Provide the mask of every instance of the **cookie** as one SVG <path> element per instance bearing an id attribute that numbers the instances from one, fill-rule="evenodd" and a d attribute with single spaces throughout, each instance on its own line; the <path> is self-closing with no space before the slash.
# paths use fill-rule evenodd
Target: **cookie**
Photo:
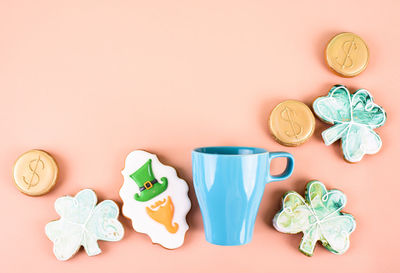
<path id="1" fill-rule="evenodd" d="M 309 107 L 300 101 L 292 100 L 287 100 L 278 104 L 271 113 L 269 119 L 269 128 L 272 135 L 280 144 L 287 146 L 296 146 L 300 145 L 309 139 L 313 134 L 315 127 L 315 119 L 313 114 Z"/>
<path id="2" fill-rule="evenodd" d="M 86 189 L 79 192 L 75 197 L 67 196 L 58 198 L 55 203 L 55 209 L 61 217 L 59 220 L 53 221 L 47 224 L 45 228 L 45 232 L 48 238 L 54 243 L 53 252 L 58 260 L 69 260 L 79 249 L 82 245 L 89 256 L 100 254 L 101 250 L 98 245 L 97 240 L 110 241 L 118 241 L 122 239 L 124 234 L 124 230 L 122 224 L 118 221 L 119 209 L 115 202 L 108 200 L 103 201 L 98 204 L 96 194 L 91 189 Z"/>
<path id="3" fill-rule="evenodd" d="M 308 256 L 312 256 L 317 241 L 321 241 L 322 245 L 331 252 L 337 254 L 342 254 L 346 252 L 350 245 L 349 235 L 355 230 L 356 224 L 354 217 L 352 215 L 341 212 L 346 203 L 346 197 L 340 190 L 327 190 L 323 183 L 316 181 L 312 181 L 307 184 L 306 190 L 305 199 L 299 194 L 293 191 L 285 193 L 282 200 L 282 209 L 277 213 L 273 219 L 273 225 L 275 229 L 283 233 L 294 234 L 302 232 L 303 236 L 299 248 L 301 252 Z"/>
<path id="4" fill-rule="evenodd" d="M 327 96 L 317 98 L 313 104 L 313 108 L 316 115 L 324 122 L 335 125 L 322 132 L 322 137 L 326 145 L 330 145 L 341 138 L 342 144 L 342 149 L 345 160 L 352 163 L 360 161 L 365 154 L 374 154 L 378 152 L 382 146 L 382 142 L 380 137 L 373 129 L 380 127 L 386 122 L 386 114 L 383 108 L 374 103 L 372 95 L 366 89 L 359 89 L 354 94 L 350 94 L 349 90 L 343 85 L 336 85 L 332 87 Z"/>
<path id="5" fill-rule="evenodd" d="M 123 201 L 123 205 L 122 209 L 123 215 L 132 220 L 133 229 L 138 232 L 148 234 L 153 243 L 159 244 L 164 247 L 170 249 L 174 249 L 180 247 L 184 241 L 185 234 L 189 227 L 186 221 L 186 216 L 191 207 L 191 203 L 188 194 L 188 186 L 186 182 L 178 177 L 174 168 L 165 165 L 160 162 L 156 155 L 141 150 L 137 150 L 132 152 L 127 156 L 122 174 L 124 178 L 124 183 L 120 191 L 120 195 Z"/>
<path id="6" fill-rule="evenodd" d="M 52 156 L 45 151 L 37 150 L 30 150 L 19 157 L 16 161 L 13 168 L 13 177 L 16 187 L 22 192 L 31 196 L 39 196 L 47 193 L 55 186 L 58 175 L 58 167 L 56 162 Z"/>
<path id="7" fill-rule="evenodd" d="M 365 42 L 357 35 L 353 33 L 345 32 L 347 33 L 341 33 L 332 38 L 328 44 L 325 51 L 325 55 L 326 61 L 329 67 L 335 72 L 341 76 L 346 77 L 353 77 L 359 74 L 364 71 L 367 66 L 369 58 L 369 51 L 367 46 Z"/>

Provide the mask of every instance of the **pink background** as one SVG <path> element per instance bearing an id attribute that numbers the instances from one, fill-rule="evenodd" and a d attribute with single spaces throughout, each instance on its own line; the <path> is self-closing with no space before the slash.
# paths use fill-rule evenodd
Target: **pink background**
<path id="1" fill-rule="evenodd" d="M 0 5 L 0 91 L 1 130 L 0 155 L 1 215 L 0 272 L 9 272 L 264 272 L 393 272 L 399 268 L 398 247 L 398 192 L 400 188 L 398 179 L 400 74 L 399 1 L 292 1 L 213 1 L 209 0 L 195 1 L 81 1 L 23 1 L 1 0 Z M 188 216 L 189 229 L 184 246 L 173 252 L 152 244 L 148 236 L 134 232 L 128 220 L 121 217 L 127 235 L 121 242 L 99 242 L 103 253 L 90 258 L 82 251 L 66 262 L 58 262 L 52 252 L 52 244 L 44 234 L 44 226 L 49 221 L 58 218 L 53 206 L 55 199 L 63 195 L 74 195 L 82 188 L 93 188 L 101 199 L 114 199 L 121 205 L 118 193 L 123 181 L 121 172 L 126 154 L 135 149 L 143 149 L 158 154 L 162 162 L 176 167 L 178 174 L 189 183 L 192 208 Z M 288 181 L 267 185 L 256 223 L 253 241 L 242 247 L 223 247 L 211 245 L 205 241 L 201 215 L 193 189 L 191 169 L 191 148 L 207 145 L 246 145 L 263 147 L 272 151 L 283 150 L 292 153 L 296 159 L 295 173 Z M 317 96 L 326 95 L 332 85 L 341 83 L 353 89 L 365 88 L 371 91 L 377 103 L 385 108 L 388 114 L 388 122 L 377 130 L 383 140 L 383 147 L 379 154 L 365 157 L 359 164 L 345 164 L 338 144 L 327 147 L 323 144 L 320 133 L 329 127 L 318 120 L 315 134 L 309 142 L 297 148 L 286 148 L 273 141 L 267 129 L 267 119 L 273 107 L 284 99 L 297 99 L 310 104 Z M 271 220 L 280 207 L 280 198 L 286 190 L 295 190 L 303 194 L 306 181 L 319 178 L 329 188 L 338 188 L 346 193 L 349 202 L 344 210 L 354 215 L 357 221 L 357 229 L 351 236 L 351 247 L 344 256 L 336 256 L 318 245 L 312 258 L 305 257 L 297 248 L 302 236 L 279 233 L 272 227 Z M 44 149 L 54 155 L 60 166 L 60 177 L 56 188 L 45 196 L 34 198 L 23 195 L 14 187 L 11 172 L 14 161 L 20 154 L 32 148 Z M 370 63 L 364 73 L 352 79 L 341 78 L 327 69 L 323 59 L 324 46 L 333 35 L 343 31 L 352 31 L 364 38 L 370 49 Z M 272 168 L 276 174 L 283 168 L 283 161 L 277 160 Z"/>

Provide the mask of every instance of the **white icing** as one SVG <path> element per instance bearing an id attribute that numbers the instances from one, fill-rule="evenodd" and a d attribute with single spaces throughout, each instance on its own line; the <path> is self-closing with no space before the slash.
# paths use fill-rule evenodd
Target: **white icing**
<path id="1" fill-rule="evenodd" d="M 381 148 L 382 142 L 378 134 L 373 131 L 373 129 L 380 127 L 386 122 L 386 115 L 383 108 L 373 102 L 374 100 L 371 94 L 365 89 L 359 89 L 352 96 L 349 90 L 344 85 L 339 85 L 331 89 L 327 97 L 320 97 L 313 103 L 316 114 L 319 116 L 325 121 L 334 125 L 334 126 L 322 132 L 322 137 L 326 145 L 329 145 L 341 138 L 342 140 L 342 147 L 345 158 L 351 162 L 359 162 L 365 154 L 376 154 Z M 366 124 L 361 122 L 357 122 L 354 118 L 353 109 L 359 101 L 354 100 L 354 96 L 360 96 L 360 94 L 370 99 L 365 105 L 365 111 L 371 111 L 377 108 L 384 117 L 379 124 Z M 325 114 L 322 108 L 325 106 L 325 101 L 330 102 L 326 104 L 335 105 L 336 109 L 346 108 L 349 112 L 350 116 L 350 120 L 346 121 L 334 118 Z M 342 91 L 345 90 L 346 94 L 346 105 L 342 106 L 337 102 L 338 98 L 334 97 L 336 92 Z"/>

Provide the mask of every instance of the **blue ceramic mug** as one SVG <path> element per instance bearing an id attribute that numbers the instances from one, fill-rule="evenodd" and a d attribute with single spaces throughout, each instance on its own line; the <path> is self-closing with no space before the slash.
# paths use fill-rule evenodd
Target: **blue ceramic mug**
<path id="1" fill-rule="evenodd" d="M 287 179 L 292 174 L 294 166 L 294 159 L 291 154 L 284 152 L 269 152 L 262 148 L 244 147 L 221 147 L 204 147 L 193 150 L 192 155 L 193 176 L 194 186 L 203 218 L 206 240 L 212 244 L 221 245 L 242 245 L 251 241 L 256 217 L 266 183 Z M 287 157 L 287 167 L 282 174 L 276 176 L 270 175 L 270 164 L 271 160 L 278 157 Z"/>

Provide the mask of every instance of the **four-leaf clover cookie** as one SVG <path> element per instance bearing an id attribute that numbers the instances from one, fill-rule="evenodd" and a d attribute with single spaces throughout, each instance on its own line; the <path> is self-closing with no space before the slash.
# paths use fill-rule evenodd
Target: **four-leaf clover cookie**
<path id="1" fill-rule="evenodd" d="M 67 196 L 58 198 L 55 203 L 55 209 L 61 217 L 59 220 L 53 221 L 47 224 L 45 228 L 46 235 L 54 244 L 53 252 L 58 260 L 67 260 L 73 256 L 79 249 L 82 244 L 87 254 L 91 256 L 101 253 L 97 240 L 112 241 L 117 241 L 121 240 L 124 234 L 124 228 L 118 220 L 119 209 L 115 202 L 108 200 L 103 201 L 96 206 L 97 198 L 93 190 L 86 189 L 79 192 L 75 197 Z"/>
<path id="2" fill-rule="evenodd" d="M 382 146 L 382 142 L 379 136 L 373 129 L 380 127 L 386 122 L 386 114 L 383 108 L 374 103 L 371 95 L 366 89 L 359 89 L 354 94 L 350 94 L 349 90 L 343 85 L 334 85 L 327 96 L 318 98 L 314 101 L 313 106 L 315 114 L 323 121 L 334 125 L 322 133 L 322 137 L 326 145 L 329 145 L 340 139 L 342 140 L 342 148 L 345 159 L 350 162 L 359 162 L 365 154 L 374 154 L 378 152 Z"/>
<path id="3" fill-rule="evenodd" d="M 279 231 L 284 233 L 295 234 L 301 232 L 303 233 L 303 237 L 299 247 L 300 251 L 308 256 L 312 256 L 317 241 L 321 241 L 322 245 L 331 252 L 337 254 L 342 254 L 348 249 L 350 244 L 349 237 L 356 227 L 356 223 L 352 215 L 341 212 L 346 203 L 346 197 L 340 190 L 327 190 L 325 186 L 319 181 L 312 181 L 307 184 L 305 199 L 300 195 L 294 191 L 290 191 L 284 194 L 282 202 L 282 208 L 275 216 L 273 220 L 274 227 Z"/>

